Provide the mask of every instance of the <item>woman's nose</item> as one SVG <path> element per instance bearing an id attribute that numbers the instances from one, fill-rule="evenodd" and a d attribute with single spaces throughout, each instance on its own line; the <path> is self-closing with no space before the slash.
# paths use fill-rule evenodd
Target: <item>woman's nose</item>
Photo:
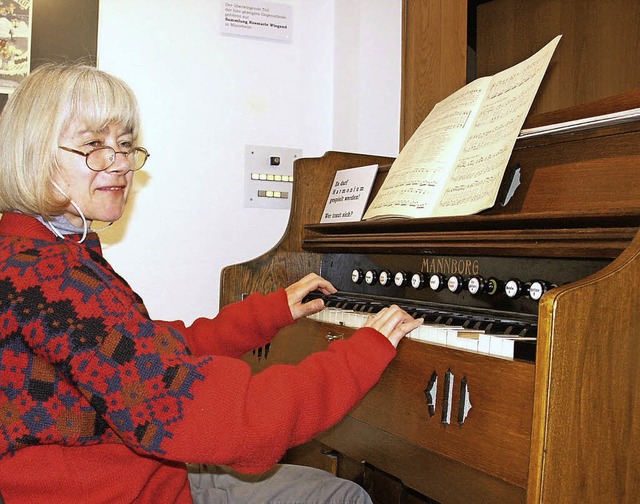
<path id="1" fill-rule="evenodd" d="M 129 158 L 128 153 L 124 152 L 115 151 L 113 163 L 105 171 L 116 173 L 125 173 L 132 170 L 132 160 Z"/>

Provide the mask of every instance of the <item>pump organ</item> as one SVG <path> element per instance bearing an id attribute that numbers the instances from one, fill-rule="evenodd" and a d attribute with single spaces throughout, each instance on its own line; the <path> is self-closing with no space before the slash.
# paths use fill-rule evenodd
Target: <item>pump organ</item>
<path id="1" fill-rule="evenodd" d="M 338 295 L 326 299 L 327 309 L 314 319 L 304 319 L 278 333 L 269 349 L 268 358 L 246 357 L 256 372 L 276 362 L 296 363 L 311 352 L 325 348 L 333 338 L 348 337 L 366 313 L 393 302 L 426 319 L 425 325 L 400 343 L 397 356 L 374 389 L 340 424 L 319 436 L 321 444 L 397 477 L 407 486 L 441 503 L 510 502 L 632 502 L 640 492 L 640 396 L 637 321 L 640 317 L 640 119 L 518 140 L 508 167 L 519 167 L 520 185 L 510 200 L 477 215 L 451 218 L 369 221 L 342 224 L 319 224 L 336 170 L 378 163 L 380 168 L 373 192 L 377 191 L 393 159 L 332 151 L 321 158 L 295 161 L 292 210 L 288 227 L 278 246 L 252 261 L 224 268 L 221 281 L 221 305 L 233 302 L 252 291 L 267 292 L 292 283 L 311 270 L 324 275 L 339 289 Z M 616 99 L 570 109 L 541 118 L 539 122 L 557 122 L 640 106 L 640 93 L 634 92 Z M 509 351 L 489 351 L 488 337 L 508 344 Z"/>

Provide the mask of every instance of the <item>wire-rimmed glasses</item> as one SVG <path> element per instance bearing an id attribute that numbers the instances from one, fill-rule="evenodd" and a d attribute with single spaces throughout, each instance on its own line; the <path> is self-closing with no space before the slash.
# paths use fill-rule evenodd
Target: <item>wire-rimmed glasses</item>
<path id="1" fill-rule="evenodd" d="M 135 171 L 141 169 L 150 155 L 148 151 L 142 147 L 135 147 L 128 151 L 117 151 L 109 146 L 105 146 L 97 148 L 87 153 L 74 149 L 62 146 L 59 146 L 60 149 L 83 156 L 85 159 L 87 167 L 93 171 L 98 172 L 106 170 L 115 162 L 117 154 L 121 154 L 129 160 L 131 166 L 130 170 Z"/>

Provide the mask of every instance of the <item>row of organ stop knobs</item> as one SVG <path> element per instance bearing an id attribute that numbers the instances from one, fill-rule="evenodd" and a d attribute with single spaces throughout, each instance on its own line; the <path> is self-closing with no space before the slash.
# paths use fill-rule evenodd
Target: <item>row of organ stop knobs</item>
<path id="1" fill-rule="evenodd" d="M 438 292 L 446 288 L 451 292 L 457 294 L 466 290 L 473 295 L 496 295 L 503 292 L 507 297 L 514 299 L 523 296 L 527 296 L 537 302 L 546 291 L 557 286 L 549 282 L 541 280 L 534 280 L 526 282 L 513 278 L 505 282 L 492 277 L 487 278 L 477 275 L 466 278 L 459 274 L 454 274 L 448 277 L 441 273 L 426 273 L 420 272 L 411 274 L 405 271 L 397 271 L 394 276 L 389 270 L 383 270 L 379 272 L 375 270 L 369 270 L 365 272 L 359 268 L 352 270 L 352 282 L 356 284 L 365 283 L 372 286 L 378 284 L 382 286 L 394 285 L 398 287 L 410 286 L 417 290 L 428 288 Z"/>

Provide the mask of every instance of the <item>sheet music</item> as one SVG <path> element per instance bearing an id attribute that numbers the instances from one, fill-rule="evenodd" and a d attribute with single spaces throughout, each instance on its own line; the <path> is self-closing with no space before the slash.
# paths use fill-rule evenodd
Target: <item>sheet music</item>
<path id="1" fill-rule="evenodd" d="M 521 128 L 537 92 L 545 71 L 559 39 L 555 39 L 541 51 L 531 58 L 494 76 L 489 87 L 474 125 L 465 145 L 457 159 L 450 178 L 451 182 L 444 191 L 438 210 L 434 215 L 462 215 L 471 214 L 494 205 L 506 166 Z"/>
<path id="2" fill-rule="evenodd" d="M 495 202 L 505 168 L 518 135 L 560 37 L 558 36 L 530 58 L 494 76 L 477 79 L 437 104 L 404 147 L 394 162 L 386 179 L 364 218 L 397 217 L 417 217 L 467 215 L 491 207 Z"/>
<path id="3" fill-rule="evenodd" d="M 486 91 L 487 78 L 476 80 L 437 104 L 429 115 L 412 136 L 398 156 L 384 184 L 369 211 L 386 208 L 385 213 L 401 212 L 411 208 L 422 209 L 431 214 L 450 172 L 451 153 L 460 151 L 476 115 L 481 101 Z"/>

